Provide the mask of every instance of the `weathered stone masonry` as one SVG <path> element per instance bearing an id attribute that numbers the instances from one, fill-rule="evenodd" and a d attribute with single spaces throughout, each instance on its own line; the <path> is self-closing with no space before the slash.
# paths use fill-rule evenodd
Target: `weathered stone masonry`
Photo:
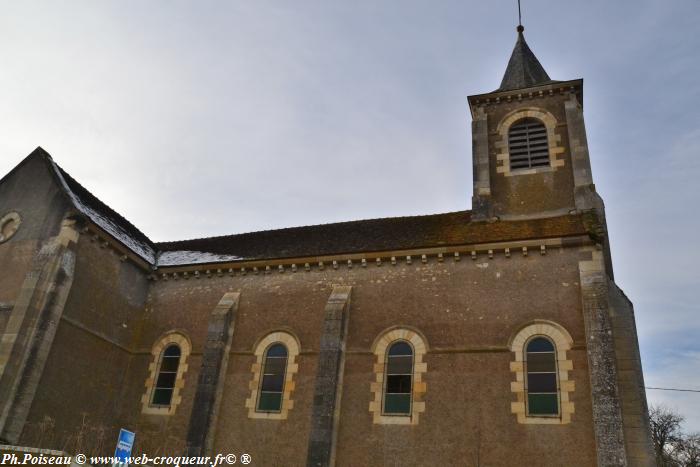
<path id="1" fill-rule="evenodd" d="M 74 227 L 75 221 L 65 220 L 59 235 L 48 240 L 37 255 L 34 266 L 26 278 L 3 335 L 0 350 L 0 386 L 4 395 L 2 410 L 0 416 L 1 438 L 16 443 L 19 439 L 38 388 L 44 365 L 50 351 L 59 321 L 62 315 L 67 296 L 71 288 L 75 263 L 75 244 L 78 238 L 78 234 Z M 28 326 L 24 323 L 25 319 L 31 319 L 34 323 Z M 29 333 L 23 336 L 20 331 L 25 328 Z"/>
<path id="2" fill-rule="evenodd" d="M 199 378 L 188 431 L 187 441 L 188 453 L 192 455 L 198 455 L 211 454 L 215 427 L 219 413 L 221 395 L 224 390 L 225 377 L 234 329 L 239 297 L 239 293 L 226 293 L 212 313 L 208 327 L 207 339 L 204 350 Z"/>
<path id="3" fill-rule="evenodd" d="M 350 296 L 352 288 L 348 286 L 338 286 L 333 289 L 326 306 L 323 333 L 321 338 L 318 368 L 316 378 L 307 463 L 308 466 L 324 466 L 335 465 L 335 446 L 337 435 L 337 426 L 339 422 L 340 402 L 342 394 L 345 341 L 350 309 Z"/>

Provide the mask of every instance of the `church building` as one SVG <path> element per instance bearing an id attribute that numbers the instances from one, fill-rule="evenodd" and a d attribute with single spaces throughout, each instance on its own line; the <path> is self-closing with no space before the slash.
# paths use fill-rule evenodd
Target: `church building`
<path id="1" fill-rule="evenodd" d="M 63 170 L 46 151 L 38 147 L 0 181 L 0 443 L 64 450 L 69 453 L 111 455 L 120 427 L 135 432 L 134 454 L 174 455 L 250 454 L 254 466 L 654 466 L 646 398 L 632 303 L 615 283 L 603 203 L 593 182 L 583 115 L 583 80 L 552 80 L 528 46 L 519 25 L 516 43 L 498 90 L 468 97 L 472 125 L 473 190 L 471 211 L 353 221 L 170 242 L 154 242 Z"/>

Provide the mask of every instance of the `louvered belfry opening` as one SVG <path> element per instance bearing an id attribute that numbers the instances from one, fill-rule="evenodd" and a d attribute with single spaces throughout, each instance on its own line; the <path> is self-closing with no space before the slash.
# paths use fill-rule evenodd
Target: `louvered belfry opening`
<path id="1" fill-rule="evenodd" d="M 541 121 L 534 118 L 525 118 L 517 121 L 510 127 L 508 137 L 511 170 L 524 169 L 546 166 L 550 166 L 550 161 L 548 148 L 547 131 L 545 126 Z"/>

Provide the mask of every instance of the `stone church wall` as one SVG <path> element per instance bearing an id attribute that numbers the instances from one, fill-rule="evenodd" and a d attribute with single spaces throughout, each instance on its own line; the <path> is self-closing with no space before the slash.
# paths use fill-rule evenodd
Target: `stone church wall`
<path id="1" fill-rule="evenodd" d="M 241 292 L 218 421 L 214 427 L 214 452 L 247 452 L 262 465 L 305 465 L 324 307 L 334 285 L 352 285 L 336 458 L 338 465 L 381 465 L 388 462 L 446 465 L 458 465 L 479 458 L 484 465 L 512 465 L 511 450 L 498 449 L 503 445 L 518 446 L 518 458 L 533 465 L 566 461 L 566 465 L 594 465 L 595 457 L 587 363 L 578 280 L 578 254 L 575 248 L 555 249 L 523 257 L 518 251 L 509 258 L 496 254 L 492 260 L 481 254 L 477 260 L 429 259 L 425 265 L 415 256 L 410 266 L 402 259 L 395 266 L 386 260 L 380 268 L 375 265 L 304 270 L 231 276 L 227 274 L 164 280 L 153 283 L 137 347 L 145 350 L 169 331 L 182 330 L 193 343 L 180 404 L 173 416 L 140 415 L 138 426 L 151 429 L 153 435 L 141 434 L 143 445 L 153 444 L 147 437 L 156 435 L 156 427 L 165 427 L 174 443 L 184 441 L 193 398 L 209 315 L 226 292 Z M 520 327 L 535 320 L 550 320 L 562 326 L 572 335 L 574 343 L 567 358 L 573 361 L 572 377 L 576 388 L 571 394 L 575 409 L 571 423 L 559 425 L 522 425 L 511 411 L 513 401 L 510 340 Z M 395 325 L 418 330 L 427 340 L 425 408 L 417 424 L 405 426 L 375 424 L 369 409 L 376 357 L 372 352 L 373 341 Z M 292 394 L 293 406 L 283 420 L 252 419 L 246 401 L 251 395 L 255 344 L 270 332 L 282 330 L 296 336 L 301 346 Z M 133 359 L 129 378 L 142 392 L 149 358 L 144 352 Z"/>
<path id="2" fill-rule="evenodd" d="M 634 312 L 632 304 L 619 287 L 611 281 L 609 285 L 611 312 L 615 341 L 615 351 L 617 359 L 618 381 L 618 387 L 624 424 L 624 434 L 627 453 L 630 465 L 654 465 L 655 453 L 650 449 L 653 445 L 650 438 L 648 410 Z"/>
<path id="3" fill-rule="evenodd" d="M 134 346 L 134 336 L 138 331 L 144 308 L 148 284 L 146 274 L 129 261 L 121 261 L 117 255 L 87 233 L 83 233 L 78 240 L 75 270 L 71 291 L 66 302 L 23 436 L 25 443 L 35 445 L 38 437 L 44 437 L 43 445 L 78 452 L 82 449 L 92 452 L 111 451 L 119 429 L 128 423 L 128 414 L 138 411 L 131 401 L 134 396 L 134 385 L 128 377 L 132 361 L 140 350 Z"/>
<path id="4" fill-rule="evenodd" d="M 574 200 L 574 182 L 572 170 L 564 103 L 568 95 L 558 95 L 537 97 L 520 101 L 515 99 L 510 103 L 503 102 L 499 105 L 486 107 L 488 127 L 488 139 L 491 194 L 494 205 L 494 214 L 502 217 L 535 216 L 553 212 L 567 212 L 575 207 Z M 507 135 L 508 125 L 499 126 L 507 117 L 513 114 L 517 115 L 516 119 L 533 116 L 543 121 L 547 127 L 553 126 L 554 139 L 549 135 L 550 152 L 553 158 L 552 167 L 533 175 L 510 175 L 507 144 Z M 529 110 L 537 113 L 530 115 L 525 114 Z"/>
<path id="5" fill-rule="evenodd" d="M 3 186 L 3 208 L 29 212 L 11 240 L 0 245 L 0 260 L 24 272 L 19 281 L 15 275 L 0 278 L 0 294 L 10 313 L 38 256 L 32 254 L 51 238 L 65 236 L 75 261 L 70 274 L 70 288 L 54 334 L 37 348 L 50 347 L 43 368 L 33 369 L 35 395 L 23 388 L 15 410 L 28 414 L 20 442 L 76 452 L 108 452 L 120 426 L 137 432 L 136 451 L 152 455 L 184 453 L 192 426 L 205 426 L 209 452 L 249 453 L 261 465 L 305 465 L 310 442 L 330 443 L 332 439 L 312 440 L 314 414 L 318 413 L 318 374 L 327 375 L 321 355 L 329 296 L 340 286 L 350 287 L 347 334 L 342 340 L 344 370 L 334 453 L 337 465 L 438 464 L 512 465 L 515 460 L 528 465 L 592 465 L 597 462 L 579 278 L 581 253 L 577 242 L 561 248 L 550 238 L 545 252 L 532 248 L 527 256 L 517 247 L 507 257 L 503 249 L 460 258 L 413 255 L 410 262 L 403 256 L 363 265 L 339 260 L 336 267 L 325 257 L 325 267 L 289 268 L 230 273 L 225 271 L 164 277 L 161 270 L 149 279 L 150 271 L 123 256 L 81 225 L 64 220 L 66 207 L 47 171 L 30 165 L 30 170 L 17 172 Z M 517 362 L 509 344 L 523 326 L 541 322 L 555 323 L 572 336 L 571 347 L 560 360 L 565 365 L 566 417 L 542 425 L 524 417 L 518 402 Z M 382 337 L 397 327 L 417 336 L 424 344 L 414 417 L 408 424 L 391 423 L 376 410 L 377 378 L 381 377 L 382 357 L 373 351 Z M 612 283 L 609 287 L 627 448 L 631 459 L 644 459 L 644 420 L 643 393 L 631 305 Z M 260 342 L 277 331 L 298 348 L 285 396 L 285 410 L 275 418 L 256 413 L 251 401 L 257 387 Z M 224 387 L 209 419 L 193 409 L 201 385 L 200 374 L 206 349 L 212 347 L 213 313 L 230 294 L 237 296 L 231 336 L 223 373 L 213 375 Z M 180 342 L 186 350 L 172 409 L 153 409 L 148 402 L 158 357 L 164 342 Z M 33 176 L 32 191 L 22 186 L 19 174 Z M 32 306 L 20 331 L 30 332 Z M 42 268 L 47 278 L 61 277 Z M 10 370 L 0 383 L 8 385 Z"/>
<path id="6" fill-rule="evenodd" d="M 6 176 L 0 186 L 0 218 L 15 217 L 10 229 L 4 222 L 2 228 L 3 239 L 0 243 L 0 393 L 0 438 L 13 442 L 19 438 L 23 422 L 32 400 L 31 395 L 35 384 L 21 381 L 40 360 L 28 350 L 36 345 L 38 323 L 44 325 L 46 316 L 42 315 L 42 295 L 53 279 L 49 270 L 57 237 L 62 230 L 62 220 L 66 212 L 68 205 L 46 165 L 37 158 L 27 158 L 18 168 Z"/>
<path id="7" fill-rule="evenodd" d="M 57 234 L 67 205 L 45 165 L 39 159 L 27 160 L 22 170 L 17 170 L 8 175 L 0 187 L 0 219 L 9 213 L 17 213 L 20 218 L 19 227 L 10 239 L 0 242 L 0 261 L 3 271 L 0 275 L 0 333 L 2 333 L 26 276 L 32 266 L 32 262 L 42 240 Z"/>

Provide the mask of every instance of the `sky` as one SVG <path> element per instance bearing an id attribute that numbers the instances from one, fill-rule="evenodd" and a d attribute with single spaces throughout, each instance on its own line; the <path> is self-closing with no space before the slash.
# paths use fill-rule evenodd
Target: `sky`
<path id="1" fill-rule="evenodd" d="M 471 208 L 471 130 L 466 96 L 497 89 L 516 38 L 516 1 L 316 0 L 274 1 L 0 1 L 0 175 L 9 171 L 37 146 L 42 146 L 73 177 L 157 242 L 356 219 L 437 213 Z M 634 303 L 647 386 L 700 389 L 700 316 L 697 298 L 700 251 L 698 244 L 700 189 L 700 0 L 546 1 L 522 0 L 526 40 L 553 80 L 584 78 L 584 110 L 595 184 L 606 205 L 616 280 Z M 649 402 L 666 404 L 686 416 L 685 430 L 700 431 L 700 394 L 647 390 Z"/>

